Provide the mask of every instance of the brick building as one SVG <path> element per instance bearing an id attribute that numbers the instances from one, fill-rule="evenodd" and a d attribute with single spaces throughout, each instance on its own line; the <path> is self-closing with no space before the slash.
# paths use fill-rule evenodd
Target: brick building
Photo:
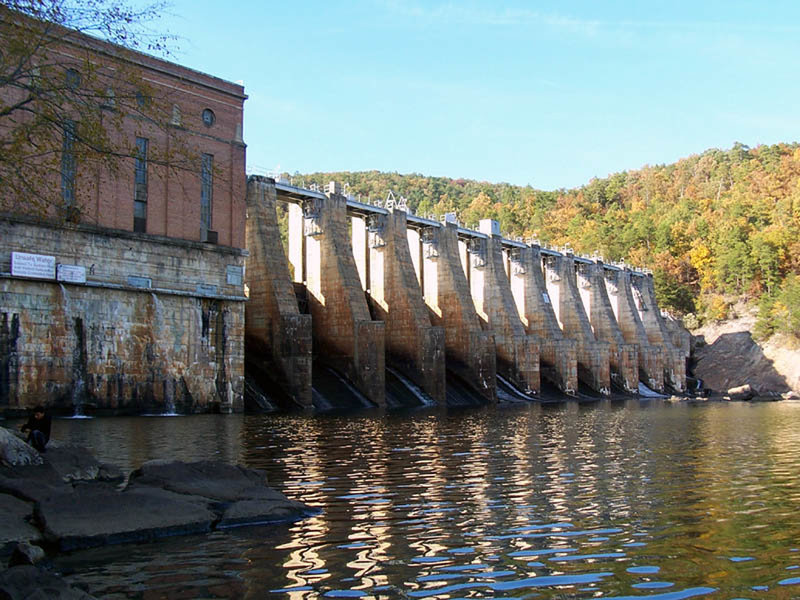
<path id="1" fill-rule="evenodd" d="M 21 202 L 0 214 L 0 411 L 11 414 L 41 402 L 63 411 L 166 412 L 238 411 L 242 409 L 243 363 L 245 224 L 245 147 L 242 137 L 244 87 L 178 65 L 70 31 L 51 45 L 49 60 L 64 72 L 66 85 L 94 87 L 112 153 L 94 162 L 80 153 L 73 122 L 65 124 L 59 152 L 42 163 L 41 183 L 57 200 L 42 213 Z M 18 91 L 0 87 L 7 104 Z"/>

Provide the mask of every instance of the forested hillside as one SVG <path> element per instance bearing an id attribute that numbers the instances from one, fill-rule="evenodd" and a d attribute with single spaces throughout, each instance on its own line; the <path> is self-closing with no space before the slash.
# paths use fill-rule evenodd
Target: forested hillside
<path id="1" fill-rule="evenodd" d="M 726 151 L 713 149 L 668 165 L 650 166 L 593 180 L 578 190 L 543 191 L 528 187 L 410 174 L 363 172 L 319 173 L 293 176 L 295 184 L 342 182 L 348 184 L 348 193 L 374 200 L 384 199 L 390 189 L 396 196 L 405 196 L 415 214 L 440 216 L 455 211 L 462 224 L 471 228 L 482 218 L 497 218 L 506 237 L 534 237 L 553 247 L 569 243 L 576 252 L 589 254 L 597 250 L 608 260 L 625 260 L 630 264 L 653 269 L 660 306 L 685 314 L 693 313 L 701 320 L 725 318 L 730 302 L 744 297 L 761 307 L 757 334 L 765 336 L 776 330 L 800 336 L 800 147 L 797 143 L 752 148 L 739 144 Z"/>

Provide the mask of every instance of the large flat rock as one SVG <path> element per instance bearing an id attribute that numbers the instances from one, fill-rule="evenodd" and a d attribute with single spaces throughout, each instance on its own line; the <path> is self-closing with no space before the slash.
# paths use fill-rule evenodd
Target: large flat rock
<path id="1" fill-rule="evenodd" d="M 41 540 L 41 534 L 38 529 L 31 525 L 27 520 L 33 514 L 33 505 L 6 494 L 0 494 L 0 555 L 8 555 L 19 542 L 31 541 L 35 542 Z"/>
<path id="2" fill-rule="evenodd" d="M 130 486 L 154 486 L 182 494 L 197 495 L 223 502 L 256 497 L 268 487 L 265 474 L 260 471 L 218 462 L 202 461 L 187 463 L 175 461 L 157 461 L 145 462 L 141 467 L 130 475 Z"/>
<path id="3" fill-rule="evenodd" d="M 36 502 L 40 501 L 55 493 L 65 493 L 72 490 L 72 486 L 64 482 L 58 472 L 50 464 L 28 465 L 13 467 L 0 466 L 0 493 L 8 494 L 27 501 Z"/>
<path id="4" fill-rule="evenodd" d="M 217 514 L 210 510 L 205 499 L 174 493 L 163 489 L 143 487 L 118 492 L 112 487 L 97 483 L 77 486 L 72 492 L 51 495 L 38 504 L 35 513 L 36 520 L 44 529 L 45 538 L 57 544 L 61 550 L 65 550 L 129 542 L 149 541 L 162 537 L 207 532 L 218 519 Z"/>
<path id="5" fill-rule="evenodd" d="M 312 512 L 310 508 L 298 502 L 290 500 L 281 493 L 267 486 L 265 474 L 261 471 L 217 462 L 203 461 L 188 463 L 169 461 L 150 461 L 130 475 L 130 489 L 137 489 L 142 486 L 157 486 L 176 493 L 208 498 L 212 509 L 219 514 L 218 527 L 229 527 L 297 519 Z"/>
<path id="6" fill-rule="evenodd" d="M 119 485 L 123 478 L 119 470 L 100 463 L 84 448 L 55 445 L 47 450 L 44 463 L 15 466 L 0 466 L 0 498 L 5 498 L 5 504 L 0 504 L 0 516 L 9 515 L 0 522 L 14 523 L 8 527 L 7 539 L 0 537 L 1 544 L 42 539 L 64 550 L 150 540 L 168 536 L 207 532 L 217 527 L 228 527 L 294 520 L 310 514 L 312 509 L 267 486 L 265 474 L 257 470 L 210 461 L 187 463 L 171 461 L 150 461 L 130 475 L 127 487 L 120 491 Z M 32 506 L 36 506 L 30 524 L 26 521 Z M 41 535 L 31 525 L 39 528 Z"/>

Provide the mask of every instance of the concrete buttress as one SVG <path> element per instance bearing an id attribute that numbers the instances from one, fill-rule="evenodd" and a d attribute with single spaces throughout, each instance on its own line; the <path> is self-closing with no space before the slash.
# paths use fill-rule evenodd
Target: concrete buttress
<path id="1" fill-rule="evenodd" d="M 311 407 L 312 397 L 311 378 L 312 356 L 311 316 L 300 314 L 283 249 L 277 222 L 276 207 L 277 198 L 273 179 L 257 176 L 248 177 L 246 200 L 247 210 L 246 235 L 249 252 L 245 279 L 249 289 L 249 300 L 245 306 L 245 344 L 247 361 L 276 382 L 293 402 L 304 408 Z"/>
<path id="2" fill-rule="evenodd" d="M 556 318 L 546 287 L 541 266 L 541 258 L 539 246 L 534 247 L 512 248 L 509 256 L 511 289 L 520 318 L 526 331 L 536 337 L 539 343 L 541 376 L 550 380 L 561 391 L 568 394 L 574 394 L 578 389 L 577 368 L 577 341 L 565 338 Z"/>
<path id="3" fill-rule="evenodd" d="M 368 292 L 372 314 L 385 323 L 386 363 L 418 386 L 438 404 L 446 405 L 445 331 L 442 327 L 432 326 L 428 310 L 422 295 L 409 248 L 406 212 L 394 208 L 388 215 L 376 214 L 352 218 L 352 235 L 353 251 L 362 284 Z"/>
<path id="4" fill-rule="evenodd" d="M 627 343 L 618 324 L 606 290 L 604 264 L 597 259 L 593 264 L 578 263 L 576 273 L 579 292 L 596 338 L 609 343 L 609 354 L 611 377 L 625 392 L 638 393 L 638 346 L 634 343 Z"/>
<path id="5" fill-rule="evenodd" d="M 651 344 L 635 304 L 631 287 L 631 273 L 627 268 L 618 270 L 606 270 L 605 275 L 606 290 L 617 322 L 624 338 L 627 342 L 638 344 L 639 348 L 638 356 L 639 362 L 639 379 L 651 389 L 660 392 L 664 392 L 664 358 L 662 348 Z"/>
<path id="6" fill-rule="evenodd" d="M 577 340 L 578 378 L 592 389 L 604 395 L 610 394 L 610 376 L 609 343 L 596 340 L 577 289 L 574 259 L 571 255 L 560 256 L 546 255 L 544 259 L 547 290 L 551 300 L 555 314 L 565 336 Z"/>
<path id="7" fill-rule="evenodd" d="M 372 320 L 353 256 L 347 225 L 346 196 L 331 191 L 325 199 L 315 198 L 302 208 L 290 205 L 290 259 L 294 266 L 295 280 L 305 281 L 309 309 L 312 316 L 314 351 L 319 361 L 342 373 L 367 399 L 378 406 L 385 407 L 385 327 L 383 322 Z"/>
<path id="8" fill-rule="evenodd" d="M 672 387 L 677 392 L 685 392 L 686 380 L 686 365 L 682 350 L 678 348 L 673 344 L 671 335 L 661 315 L 655 299 L 652 276 L 631 277 L 632 287 L 639 314 L 651 343 L 664 349 L 664 369 L 665 383 Z"/>
<path id="9" fill-rule="evenodd" d="M 496 353 L 497 372 L 526 394 L 536 394 L 540 391 L 539 350 L 536 338 L 527 333 L 519 317 L 504 263 L 503 249 L 500 236 L 492 234 L 490 228 L 497 223 L 486 219 L 481 224 L 481 231 L 487 234 L 487 238 L 474 238 L 471 242 L 469 267 L 471 271 L 470 278 L 470 291 L 477 312 L 488 328 L 494 332 Z"/>
<path id="10" fill-rule="evenodd" d="M 448 370 L 455 374 L 489 402 L 497 402 L 497 392 L 495 342 L 493 332 L 483 330 L 470 294 L 469 287 L 459 254 L 457 227 L 456 223 L 446 223 L 439 227 L 427 227 L 421 231 L 422 251 L 421 265 L 424 299 L 430 311 L 431 322 L 445 329 L 446 366 Z"/>

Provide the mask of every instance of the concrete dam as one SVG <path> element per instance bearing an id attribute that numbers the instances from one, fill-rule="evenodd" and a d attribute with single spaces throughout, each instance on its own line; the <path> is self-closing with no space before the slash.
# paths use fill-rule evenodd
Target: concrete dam
<path id="1" fill-rule="evenodd" d="M 409 396 L 422 404 L 492 403 L 501 400 L 536 400 L 548 394 L 606 397 L 613 393 L 638 394 L 641 384 L 657 392 L 685 392 L 688 346 L 657 308 L 651 273 L 501 237 L 498 222 L 482 220 L 478 231 L 463 228 L 451 219 L 441 222 L 417 216 L 399 208 L 374 206 L 346 197 L 334 182 L 325 193 L 260 176 L 250 176 L 247 185 L 247 260 L 245 280 L 250 295 L 245 307 L 245 352 L 247 372 L 258 374 L 260 386 L 290 405 L 316 410 L 355 403 L 383 407 L 408 404 Z M 284 251 L 277 218 L 277 202 L 288 203 L 288 252 Z"/>

